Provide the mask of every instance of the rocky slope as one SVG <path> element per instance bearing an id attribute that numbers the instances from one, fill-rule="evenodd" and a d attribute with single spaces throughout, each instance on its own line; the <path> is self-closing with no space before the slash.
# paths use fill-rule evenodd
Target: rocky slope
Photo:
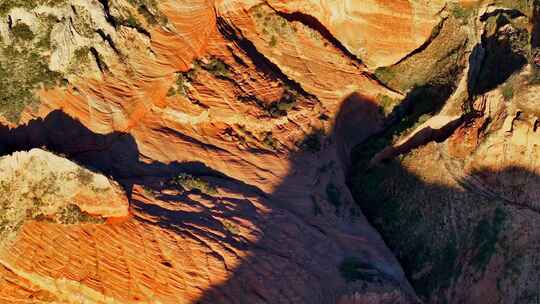
<path id="1" fill-rule="evenodd" d="M 0 301 L 47 303 L 338 303 L 505 302 L 533 300 L 538 273 L 532 265 L 536 259 L 538 215 L 536 176 L 536 115 L 535 104 L 537 4 L 526 1 L 356 1 L 118 0 L 10 0 L 0 3 L 0 136 L 2 197 L 6 197 L 2 210 L 0 260 Z"/>

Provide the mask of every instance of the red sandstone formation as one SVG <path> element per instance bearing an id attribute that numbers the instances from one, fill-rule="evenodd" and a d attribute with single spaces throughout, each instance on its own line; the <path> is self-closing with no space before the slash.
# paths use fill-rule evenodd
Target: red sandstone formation
<path id="1" fill-rule="evenodd" d="M 9 156 L 0 159 L 2 191 L 10 194 L 0 210 L 17 210 L 19 217 L 9 222 L 9 233 L 2 234 L 4 212 L 0 214 L 0 303 L 264 303 L 363 303 L 472 302 L 519 299 L 509 291 L 501 253 L 477 269 L 468 264 L 478 249 L 464 245 L 474 232 L 438 229 L 428 226 L 439 215 L 422 202 L 433 198 L 434 206 L 456 196 L 469 203 L 473 194 L 503 201 L 507 205 L 538 213 L 536 178 L 507 170 L 510 166 L 536 171 L 537 125 L 534 109 L 535 85 L 530 86 L 519 103 L 510 103 L 502 86 L 509 77 L 496 85 L 472 80 L 474 75 L 489 75 L 478 62 L 489 63 L 489 42 L 507 40 L 511 52 L 520 30 L 533 31 L 526 18 L 501 3 L 408 0 L 392 1 L 279 1 L 199 0 L 179 1 L 71 0 L 52 2 L 37 0 L 26 6 L 7 7 L 0 24 L 2 55 L 7 58 L 7 46 L 33 48 L 47 24 L 50 49 L 34 49 L 65 82 L 34 87 L 40 103 L 28 103 L 18 122 L 0 117 L 0 151 Z M 437 236 L 424 243 L 435 247 L 463 232 L 449 278 L 440 274 L 439 251 L 434 251 L 425 264 L 417 264 L 407 243 L 417 244 L 426 230 Z M 408 88 L 392 85 L 407 82 L 398 71 L 411 65 L 426 81 Z M 366 205 L 371 194 L 355 190 L 358 174 L 370 178 L 361 182 L 379 193 L 375 205 Z M 34 37 L 24 42 L 4 19 L 26 24 Z M 524 231 L 538 224 L 536 217 L 512 210 Z M 398 172 L 379 181 L 377 173 L 397 158 L 401 158 Z M 436 227 L 458 227 L 453 212 L 440 207 L 444 220 Z M 395 219 L 391 208 L 379 217 L 376 206 L 396 201 L 402 203 Z M 523 248 L 536 234 L 523 232 L 510 248 Z M 33 154 L 46 155 L 34 174 L 28 168 Z M 494 286 L 503 279 L 502 291 L 492 295 L 482 292 L 483 286 Z M 527 77 L 524 64 L 510 74 L 515 80 Z M 507 24 L 492 22 L 491 15 L 510 19 Z M 457 51 L 443 54 L 446 45 L 458 45 Z M 428 223 L 411 232 L 419 217 Z M 520 283 L 535 275 L 531 273 L 519 274 Z M 57 162 L 66 165 L 67 170 L 51 170 Z M 15 184 L 33 191 L 11 191 Z M 449 61 L 438 71 L 424 70 Z M 406 212 L 420 203 L 412 218 Z M 492 51 L 503 58 L 507 49 Z M 419 124 L 421 114 L 433 116 Z M 520 219 L 533 218 L 529 227 Z M 52 179 L 57 187 L 43 186 Z M 51 203 L 43 208 L 42 197 Z"/>

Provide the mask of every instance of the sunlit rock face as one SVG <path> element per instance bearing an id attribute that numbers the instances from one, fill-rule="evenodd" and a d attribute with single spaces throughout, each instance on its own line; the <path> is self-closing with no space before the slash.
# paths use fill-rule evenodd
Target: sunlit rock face
<path id="1" fill-rule="evenodd" d="M 66 159 L 36 148 L 28 152 L 16 152 L 11 155 L 2 157 L 0 161 L 2 188 L 2 242 L 7 241 L 27 219 L 43 219 L 48 218 L 55 219 L 61 222 L 68 221 L 78 222 L 92 219 L 91 215 L 104 219 L 111 217 L 119 218 L 128 216 L 128 200 L 122 188 L 116 183 L 99 174 L 87 170 Z M 74 218 L 68 218 L 71 214 Z"/>
<path id="2" fill-rule="evenodd" d="M 535 33 L 535 7 L 505 1 L 342 1 L 62 0 L 25 2 L 9 1 L 0 5 L 0 184 L 3 198 L 0 215 L 0 296 L 10 302 L 77 303 L 363 303 L 472 302 L 522 299 L 530 289 L 510 293 L 510 281 L 538 280 L 532 270 L 504 276 L 514 249 L 527 249 L 519 263 L 534 261 L 535 232 L 503 244 L 501 240 L 516 231 L 535 231 L 538 193 L 534 177 L 536 153 L 535 86 L 534 46 L 528 40 Z M 501 281 L 499 292 L 487 295 L 482 288 L 495 286 Z M 495 62 L 504 66 L 504 76 L 494 74 Z"/>
<path id="3" fill-rule="evenodd" d="M 401 0 L 395 1 L 379 0 L 361 1 L 330 1 L 318 0 L 296 1 L 285 1 L 275 0 L 268 3 L 282 13 L 301 19 L 312 19 L 305 16 L 310 16 L 317 21 L 339 41 L 353 54 L 359 58 L 371 69 L 394 64 L 418 48 L 427 41 L 436 25 L 442 20 L 440 14 L 448 1 Z"/>

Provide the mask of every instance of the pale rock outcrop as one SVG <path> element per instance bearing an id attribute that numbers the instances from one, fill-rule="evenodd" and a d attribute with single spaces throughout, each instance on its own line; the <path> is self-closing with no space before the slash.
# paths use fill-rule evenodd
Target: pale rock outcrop
<path id="1" fill-rule="evenodd" d="M 104 218 L 113 217 L 124 217 L 128 215 L 128 201 L 123 191 L 118 184 L 110 181 L 104 176 L 80 167 L 71 161 L 39 149 L 33 149 L 28 152 L 16 152 L 12 155 L 0 158 L 1 212 L 1 221 L 2 241 L 11 236 L 9 233 L 16 233 L 21 224 L 27 219 L 53 216 L 69 205 L 75 205 L 83 212 Z"/>
<path id="2" fill-rule="evenodd" d="M 359 1 L 350 0 L 342 1 L 313 0 L 299 1 L 289 1 L 273 0 L 267 2 L 277 10 L 287 14 L 298 13 L 314 17 L 334 35 L 349 51 L 357 56 L 371 69 L 394 64 L 426 42 L 430 36 L 435 25 L 441 21 L 439 14 L 448 1 L 442 0 L 433 1 L 419 0 L 381 0 Z"/>

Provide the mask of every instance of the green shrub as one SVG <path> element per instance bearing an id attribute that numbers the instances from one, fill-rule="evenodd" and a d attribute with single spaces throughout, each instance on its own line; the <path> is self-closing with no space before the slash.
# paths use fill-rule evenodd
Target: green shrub
<path id="1" fill-rule="evenodd" d="M 458 4 L 454 4 L 451 8 L 451 12 L 453 16 L 457 19 L 461 20 L 464 23 L 466 23 L 468 18 L 470 17 L 472 13 L 472 9 L 465 8 L 461 6 Z"/>
<path id="2" fill-rule="evenodd" d="M 33 40 L 35 36 L 34 34 L 28 25 L 18 22 L 20 23 L 18 23 L 12 27 L 12 32 L 15 38 L 16 39 L 20 39 L 25 41 L 29 41 Z"/>
<path id="3" fill-rule="evenodd" d="M 307 135 L 299 145 L 300 148 L 309 152 L 314 153 L 320 151 L 322 147 L 321 142 L 321 133 L 322 132 L 318 131 L 317 132 Z"/>
<path id="4" fill-rule="evenodd" d="M 188 191 L 193 190 L 198 190 L 203 193 L 208 194 L 217 194 L 217 189 L 212 185 L 206 181 L 199 178 L 186 173 L 181 173 L 172 179 L 172 183 L 183 188 Z"/>
<path id="5" fill-rule="evenodd" d="M 266 147 L 273 150 L 277 149 L 277 148 L 279 145 L 278 141 L 273 138 L 272 132 L 266 132 L 262 142 Z"/>
<path id="6" fill-rule="evenodd" d="M 223 224 L 224 228 L 230 233 L 234 235 L 239 234 L 239 232 L 240 232 L 238 228 L 235 224 L 227 220 L 223 222 Z"/>
<path id="7" fill-rule="evenodd" d="M 382 94 L 378 94 L 376 98 L 379 104 L 382 108 L 385 114 L 389 114 L 391 112 L 398 101 L 386 95 Z"/>
<path id="8" fill-rule="evenodd" d="M 41 87 L 49 88 L 57 85 L 63 77 L 60 73 L 49 70 L 46 59 L 31 49 L 25 49 L 20 51 L 11 45 L 0 50 L 2 56 L 0 56 L 0 114 L 13 123 L 19 122 L 20 115 L 26 106 L 30 105 L 34 105 L 39 102 L 36 96 L 34 95 L 36 90 Z"/>
<path id="9" fill-rule="evenodd" d="M 275 47 L 277 44 L 277 38 L 276 36 L 272 36 L 270 40 L 269 45 L 271 47 Z"/>
<path id="10" fill-rule="evenodd" d="M 478 249 L 476 254 L 471 261 L 476 265 L 478 269 L 483 271 L 486 267 L 496 251 L 496 245 L 499 240 L 500 233 L 504 231 L 504 227 L 507 217 L 506 213 L 502 208 L 497 207 L 494 212 L 492 220 L 485 218 L 480 221 L 477 226 L 474 233 L 475 243 Z"/>
<path id="11" fill-rule="evenodd" d="M 192 69 L 188 71 L 180 73 L 177 74 L 176 85 L 177 87 L 176 92 L 182 94 L 183 96 L 187 96 L 188 90 L 188 84 L 195 80 L 196 74 L 196 69 Z"/>
<path id="12" fill-rule="evenodd" d="M 313 215 L 315 216 L 322 215 L 323 213 L 323 211 L 316 198 L 312 194 L 311 198 L 312 204 Z"/>
<path id="13" fill-rule="evenodd" d="M 385 83 L 387 83 L 393 80 L 396 76 L 393 70 L 389 67 L 380 67 L 375 70 L 375 77 L 381 81 Z"/>
<path id="14" fill-rule="evenodd" d="M 198 65 L 199 64 L 201 68 L 218 77 L 224 78 L 228 78 L 230 75 L 229 69 L 226 63 L 221 60 L 222 59 L 215 58 L 211 58 L 208 63 L 205 63 L 201 61 L 198 61 Z"/>
<path id="15" fill-rule="evenodd" d="M 76 59 L 77 63 L 82 63 L 87 61 L 88 59 L 88 55 L 90 51 L 90 48 L 86 47 L 82 47 L 77 49 L 76 49 L 74 53 L 75 61 Z"/>
<path id="16" fill-rule="evenodd" d="M 74 204 L 68 204 L 60 209 L 56 214 L 56 218 L 59 223 L 70 225 L 74 224 L 85 223 L 95 223 L 97 224 L 106 222 L 104 218 L 98 216 L 96 217 L 92 216 L 85 212 L 80 209 L 80 207 Z"/>
<path id="17" fill-rule="evenodd" d="M 130 14 L 126 20 L 125 19 L 125 24 L 130 27 L 135 29 L 142 28 L 142 26 L 139 22 L 134 16 Z"/>
<path id="18" fill-rule="evenodd" d="M 166 96 L 169 97 L 176 95 L 177 91 L 173 88 L 175 87 L 170 87 L 168 91 L 167 92 Z"/>
<path id="19" fill-rule="evenodd" d="M 144 17 L 147 23 L 151 25 L 155 25 L 159 23 L 162 25 L 169 23 L 167 17 L 158 10 L 158 1 L 154 0 L 127 0 L 131 5 L 137 8 L 137 12 Z"/>
<path id="20" fill-rule="evenodd" d="M 85 169 L 81 168 L 77 168 L 76 173 L 76 178 L 81 185 L 88 185 L 93 182 L 94 177 L 92 173 L 89 171 Z"/>
<path id="21" fill-rule="evenodd" d="M 157 24 L 158 22 L 158 21 L 155 16 L 151 13 L 145 5 L 140 5 L 142 6 L 139 6 L 137 10 L 138 10 L 139 14 L 140 14 L 144 17 L 148 24 L 153 25 Z"/>
<path id="22" fill-rule="evenodd" d="M 271 103 L 269 106 L 260 103 L 268 112 L 272 117 L 279 117 L 287 115 L 287 112 L 294 108 L 297 102 L 297 98 L 298 94 L 296 90 L 288 85 L 284 83 L 284 90 L 280 99 Z"/>
<path id="23" fill-rule="evenodd" d="M 505 84 L 502 89 L 502 93 L 504 100 L 508 101 L 512 99 L 514 96 L 514 89 L 512 85 L 510 84 Z"/>

